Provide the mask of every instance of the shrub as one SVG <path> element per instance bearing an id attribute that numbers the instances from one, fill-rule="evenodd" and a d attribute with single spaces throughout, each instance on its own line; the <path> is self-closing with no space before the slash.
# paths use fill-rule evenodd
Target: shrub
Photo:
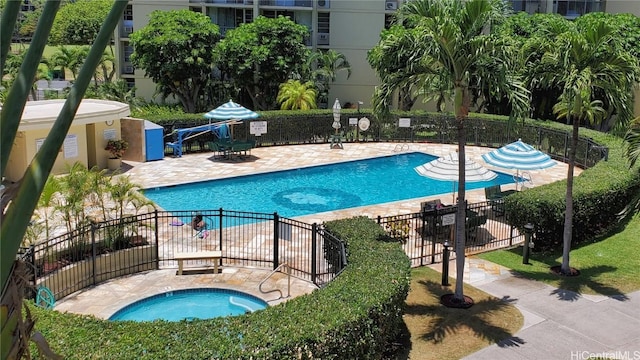
<path id="1" fill-rule="evenodd" d="M 363 217 L 326 223 L 327 230 L 347 242 L 349 264 L 339 276 L 325 287 L 312 293 L 254 313 L 235 317 L 177 322 L 160 321 L 139 323 L 126 321 L 116 322 L 31 307 L 37 317 L 36 328 L 44 334 L 54 350 L 67 359 L 103 358 L 110 359 L 364 359 L 379 359 L 401 330 L 403 307 L 409 289 L 410 263 L 399 244 L 377 241 L 384 237 L 384 231 L 372 220 Z"/>
<path id="2" fill-rule="evenodd" d="M 621 218 L 620 212 L 628 206 L 630 200 L 640 189 L 640 173 L 637 167 L 629 169 L 626 160 L 623 156 L 623 141 L 617 137 L 586 129 L 580 129 L 581 136 L 589 136 L 599 143 L 609 148 L 608 160 L 601 161 L 591 168 L 587 169 L 574 179 L 574 187 L 573 191 L 574 209 L 572 240 L 573 244 L 588 242 L 616 226 Z M 529 222 L 535 225 L 535 250 L 553 250 L 562 248 L 563 238 L 564 217 L 566 206 L 566 179 L 543 186 L 533 188 L 510 196 L 505 199 L 505 209 L 511 224 L 521 229 Z"/>

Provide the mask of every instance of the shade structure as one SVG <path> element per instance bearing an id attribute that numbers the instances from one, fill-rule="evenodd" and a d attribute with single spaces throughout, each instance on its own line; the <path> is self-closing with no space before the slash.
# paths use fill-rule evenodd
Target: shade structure
<path id="1" fill-rule="evenodd" d="M 230 100 L 229 102 L 225 103 L 214 109 L 205 114 L 204 117 L 208 119 L 221 120 L 246 120 L 258 118 L 259 114 L 240 105 Z"/>
<path id="2" fill-rule="evenodd" d="M 518 141 L 509 144 L 482 155 L 482 159 L 487 163 L 494 166 L 510 169 L 514 169 L 518 171 L 523 170 L 539 170 L 551 167 L 557 164 L 550 156 L 536 149 L 532 146 L 523 142 L 519 139 Z"/>
<path id="3" fill-rule="evenodd" d="M 423 176 L 438 180 L 447 181 L 459 181 L 459 157 L 457 152 L 454 152 L 414 168 L 417 173 Z M 496 173 L 469 159 L 465 159 L 465 182 L 489 181 L 497 177 Z"/>

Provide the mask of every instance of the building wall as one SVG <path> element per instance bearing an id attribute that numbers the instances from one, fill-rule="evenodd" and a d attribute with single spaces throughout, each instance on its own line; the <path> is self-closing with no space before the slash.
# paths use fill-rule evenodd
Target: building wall
<path id="1" fill-rule="evenodd" d="M 14 182 L 22 178 L 29 163 L 35 156 L 39 148 L 42 143 L 49 133 L 49 129 L 38 129 L 40 130 L 19 131 L 16 137 L 16 141 L 12 149 L 7 166 L 6 175 L 7 180 Z M 84 124 L 70 127 L 67 135 L 64 146 L 60 149 L 57 157 L 51 172 L 53 174 L 61 174 L 66 173 L 67 168 L 77 162 L 79 162 L 86 166 L 88 165 L 87 146 L 87 137 Z"/>
<path id="2" fill-rule="evenodd" d="M 107 168 L 107 159 L 109 158 L 110 154 L 105 148 L 109 139 L 122 139 L 121 123 L 120 120 L 114 120 L 113 123 L 101 122 L 87 124 L 86 128 L 88 147 L 87 145 L 88 159 L 88 164 L 89 168 L 96 166 L 101 169 Z"/>
<path id="3" fill-rule="evenodd" d="M 607 0 L 605 7 L 605 11 L 609 13 L 630 13 L 640 17 L 640 0 Z"/>

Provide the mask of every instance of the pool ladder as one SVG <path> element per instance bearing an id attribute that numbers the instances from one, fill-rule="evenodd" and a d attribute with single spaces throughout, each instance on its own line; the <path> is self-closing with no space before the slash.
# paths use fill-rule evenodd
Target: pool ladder
<path id="1" fill-rule="evenodd" d="M 410 148 L 409 144 L 397 144 L 394 149 L 394 152 L 398 152 L 409 151 L 410 149 Z"/>
<path id="2" fill-rule="evenodd" d="M 259 289 L 261 293 L 265 294 L 273 292 L 279 292 L 280 294 L 279 300 L 284 297 L 282 291 L 279 289 L 275 289 L 266 291 L 262 289 L 262 285 L 281 269 L 286 267 L 286 272 L 288 280 L 287 289 L 287 298 L 291 296 L 290 294 L 291 282 L 291 268 L 287 263 L 283 263 L 271 272 L 266 278 L 261 281 L 259 285 Z"/>

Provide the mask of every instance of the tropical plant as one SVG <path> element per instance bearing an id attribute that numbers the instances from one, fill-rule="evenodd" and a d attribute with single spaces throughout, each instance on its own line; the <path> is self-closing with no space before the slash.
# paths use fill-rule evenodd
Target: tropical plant
<path id="1" fill-rule="evenodd" d="M 173 94 L 179 100 L 186 112 L 193 113 L 198 110 L 198 100 L 201 96 L 205 86 L 209 83 L 216 61 L 213 50 L 220 37 L 219 27 L 211 22 L 208 16 L 188 10 L 162 11 L 152 11 L 148 25 L 130 34 L 130 40 L 134 50 L 130 60 L 137 67 L 145 70 L 146 76 L 150 77 L 161 88 L 164 97 Z"/>
<path id="2" fill-rule="evenodd" d="M 466 140 L 465 123 L 469 113 L 473 94 L 482 88 L 491 87 L 495 94 L 503 94 L 509 101 L 514 115 L 519 117 L 527 113 L 528 93 L 522 86 L 510 65 L 511 48 L 496 41 L 486 34 L 491 25 L 502 20 L 507 12 L 501 0 L 416 0 L 404 4 L 400 10 L 400 16 L 411 31 L 398 32 L 399 37 L 388 37 L 381 47 L 397 48 L 401 43 L 403 55 L 410 61 L 399 72 L 383 71 L 380 86 L 374 94 L 374 112 L 379 116 L 387 116 L 395 90 L 412 83 L 423 84 L 435 79 L 441 82 L 440 91 L 445 85 L 454 92 L 454 106 L 458 143 L 459 166 L 458 197 L 455 228 L 456 274 L 464 274 L 465 250 L 465 144 Z M 453 299 L 460 304 L 465 304 L 462 276 L 457 276 Z M 492 59 L 502 59 L 498 63 Z M 427 92 L 432 89 L 423 87 Z M 392 56 L 383 53 L 383 57 Z"/>
<path id="3" fill-rule="evenodd" d="M 128 142 L 124 140 L 120 139 L 109 139 L 105 148 L 111 155 L 110 158 L 113 159 L 117 159 L 122 158 L 129 146 Z"/>
<path id="4" fill-rule="evenodd" d="M 312 82 L 301 83 L 299 80 L 288 80 L 287 82 L 280 85 L 280 90 L 277 97 L 277 101 L 281 104 L 281 110 L 307 110 L 316 108 L 316 101 L 317 93 Z"/>
<path id="5" fill-rule="evenodd" d="M 86 89 L 103 53 L 129 1 L 123 0 L 116 0 L 93 44 L 90 52 L 62 109 L 43 144 L 28 167 L 22 179 L 5 190 L 2 198 L 0 220 L 0 285 L 3 290 L 3 300 L 11 276 L 17 251 L 24 236 L 30 220 L 44 187 L 68 132 Z M 8 93 L 0 115 L 0 177 L 4 177 L 7 164 L 17 133 L 32 82 L 36 74 L 60 1 L 46 1 L 31 43 L 19 72 Z M 17 17 L 20 6 L 11 6 L 4 8 L 0 25 L 0 64 L 4 67 L 10 44 L 5 38 L 7 33 L 11 34 Z M 29 350 L 26 342 L 19 344 L 19 354 Z M 17 293 L 21 295 L 24 289 L 18 289 Z"/>
<path id="6" fill-rule="evenodd" d="M 626 156 L 629 160 L 631 168 L 632 168 L 640 157 L 640 116 L 630 122 L 628 130 L 625 136 L 626 148 Z"/>
<path id="7" fill-rule="evenodd" d="M 628 53 L 615 49 L 615 31 L 604 22 L 600 22 L 582 32 L 572 31 L 561 34 L 555 41 L 546 45 L 543 52 L 538 49 L 542 55 L 539 61 L 535 61 L 530 65 L 537 70 L 532 80 L 548 87 L 557 87 L 562 89 L 562 93 L 553 109 L 558 118 L 564 119 L 573 126 L 568 158 L 567 184 L 565 197 L 566 205 L 563 236 L 563 251 L 561 273 L 568 275 L 572 274 L 569 257 L 571 248 L 573 220 L 573 191 L 575 163 L 580 124 L 597 124 L 608 115 L 615 113 L 621 123 L 627 123 L 631 117 L 633 86 L 637 80 L 638 64 Z"/>
<path id="8" fill-rule="evenodd" d="M 348 79 L 351 75 L 351 66 L 345 55 L 332 49 L 324 51 L 322 50 L 317 50 L 311 53 L 308 59 L 308 64 L 309 68 L 313 69 L 311 74 L 312 80 L 318 90 L 318 102 L 323 103 L 328 103 L 328 94 L 331 84 L 336 81 L 338 73 L 343 72 L 347 73 L 346 78 Z"/>

